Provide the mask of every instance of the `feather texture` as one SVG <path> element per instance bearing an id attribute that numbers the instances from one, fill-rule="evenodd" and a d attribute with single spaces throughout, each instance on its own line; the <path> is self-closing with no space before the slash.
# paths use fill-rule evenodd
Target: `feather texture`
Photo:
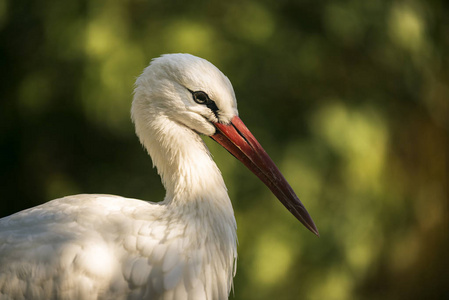
<path id="1" fill-rule="evenodd" d="M 197 240 L 193 237 L 185 238 L 181 235 L 185 228 L 197 225 L 193 223 L 171 220 L 168 216 L 167 206 L 114 196 L 104 195 L 76 195 L 55 200 L 0 220 L 0 299 L 7 295 L 12 299 L 101 299 L 129 299 L 129 295 L 140 295 L 135 299 L 169 299 L 169 294 L 177 295 L 175 299 L 186 296 L 196 299 L 226 299 L 229 291 L 212 287 L 218 280 L 225 280 L 224 285 L 229 289 L 232 270 L 223 263 L 235 260 L 235 244 L 231 244 L 226 253 L 211 252 L 205 240 Z M 136 211 L 140 216 L 144 211 L 148 222 L 156 230 L 148 230 L 148 223 L 136 218 Z M 127 207 L 119 215 L 117 207 Z M 210 272 L 213 264 L 217 264 L 216 272 Z M 95 216 L 97 222 L 85 222 Z M 26 228 L 20 220 L 27 220 Z M 231 242 L 236 237 L 232 235 L 228 237 Z M 72 230 L 63 230 L 69 226 Z M 121 298 L 117 294 L 117 290 L 121 293 Z"/>

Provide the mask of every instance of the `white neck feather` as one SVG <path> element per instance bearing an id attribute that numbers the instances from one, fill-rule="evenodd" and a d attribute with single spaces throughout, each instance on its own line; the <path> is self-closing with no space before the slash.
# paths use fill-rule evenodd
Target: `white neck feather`
<path id="1" fill-rule="evenodd" d="M 168 205 L 176 206 L 181 205 L 200 204 L 201 211 L 209 211 L 206 215 L 215 216 L 226 215 L 232 219 L 232 223 L 235 223 L 232 206 L 220 171 L 211 157 L 208 149 L 198 134 L 185 126 L 162 115 L 153 115 L 143 129 L 136 123 L 137 132 L 143 144 L 152 158 L 154 165 L 157 169 L 167 193 L 164 202 Z M 209 210 L 214 210 L 211 215 Z"/>

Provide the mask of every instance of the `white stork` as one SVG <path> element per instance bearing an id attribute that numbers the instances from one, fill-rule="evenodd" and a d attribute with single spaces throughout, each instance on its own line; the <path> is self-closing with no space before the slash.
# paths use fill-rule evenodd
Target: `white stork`
<path id="1" fill-rule="evenodd" d="M 228 299 L 236 266 L 236 221 L 224 181 L 200 135 L 207 135 L 219 143 L 260 178 L 296 218 L 318 236 L 318 231 L 306 210 L 278 169 L 238 116 L 235 94 L 228 78 L 206 60 L 187 54 L 169 54 L 153 60 L 137 80 L 132 107 L 132 116 L 140 141 L 149 153 L 166 189 L 165 200 L 157 203 L 108 195 L 76 195 L 54 200 L 0 219 L 0 299 L 204 299 Z"/>

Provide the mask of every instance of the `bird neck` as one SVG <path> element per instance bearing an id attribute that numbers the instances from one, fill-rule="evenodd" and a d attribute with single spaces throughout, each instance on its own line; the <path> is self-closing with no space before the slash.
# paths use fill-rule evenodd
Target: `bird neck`
<path id="1" fill-rule="evenodd" d="M 208 211 L 208 208 L 218 210 L 222 213 L 231 215 L 234 220 L 232 206 L 228 196 L 226 187 L 220 172 L 212 158 L 207 147 L 198 134 L 185 126 L 172 120 L 165 116 L 154 116 L 145 133 L 139 133 L 143 143 L 151 157 L 154 165 L 157 169 L 167 193 L 164 201 L 170 205 L 196 205 L 201 203 L 201 211 Z M 214 212 L 215 215 L 220 212 Z"/>

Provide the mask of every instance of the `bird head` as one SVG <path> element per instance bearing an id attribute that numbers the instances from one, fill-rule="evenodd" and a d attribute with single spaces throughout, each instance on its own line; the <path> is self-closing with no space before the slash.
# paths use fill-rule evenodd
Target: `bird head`
<path id="1" fill-rule="evenodd" d="M 163 114 L 175 121 L 183 124 L 199 133 L 210 136 L 214 134 L 216 130 L 214 123 L 228 124 L 234 116 L 238 115 L 236 99 L 232 85 L 228 78 L 217 68 L 207 60 L 188 54 L 167 54 L 153 60 L 136 82 L 135 95 L 132 112 L 133 116 L 140 113 L 148 113 L 148 109 L 153 114 Z"/>

